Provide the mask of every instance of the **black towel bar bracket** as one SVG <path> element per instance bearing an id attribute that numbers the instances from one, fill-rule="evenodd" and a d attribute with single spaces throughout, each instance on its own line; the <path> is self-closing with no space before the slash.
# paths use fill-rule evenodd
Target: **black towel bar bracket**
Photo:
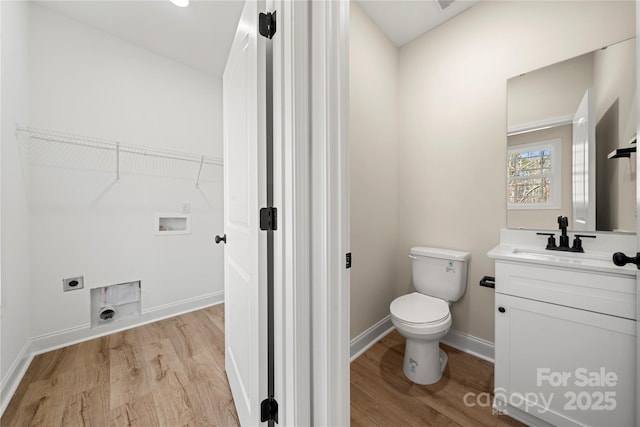
<path id="1" fill-rule="evenodd" d="M 491 276 L 485 276 L 480 280 L 479 285 L 481 286 L 491 288 L 495 288 L 495 277 Z"/>

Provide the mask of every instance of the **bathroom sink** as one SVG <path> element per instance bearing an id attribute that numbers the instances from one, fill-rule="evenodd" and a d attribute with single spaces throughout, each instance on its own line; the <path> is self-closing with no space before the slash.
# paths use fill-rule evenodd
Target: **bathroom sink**
<path id="1" fill-rule="evenodd" d="M 528 230 L 502 229 L 500 233 L 500 243 L 487 253 L 488 257 L 493 259 L 522 264 L 532 264 L 553 268 L 570 269 L 609 274 L 619 276 L 635 277 L 638 270 L 634 264 L 628 264 L 622 267 L 614 265 L 612 257 L 615 252 L 620 252 L 631 254 L 638 252 L 637 246 L 636 235 L 601 232 L 592 233 L 596 238 L 584 242 L 584 253 L 545 250 L 547 235 L 540 235 L 537 230 Z"/>
<path id="2" fill-rule="evenodd" d="M 524 260 L 549 262 L 558 265 L 581 267 L 598 270 L 611 268 L 615 269 L 619 268 L 614 265 L 612 261 L 612 254 L 604 253 L 586 253 L 540 250 L 528 248 L 513 248 L 513 255 Z"/>
<path id="3" fill-rule="evenodd" d="M 530 263 L 559 267 L 594 271 L 627 275 L 635 275 L 635 266 L 618 267 L 612 263 L 612 253 L 592 251 L 585 253 L 554 251 L 514 245 L 509 245 L 501 244 L 488 253 L 490 258 L 508 260 L 508 261 Z"/>
<path id="4" fill-rule="evenodd" d="M 611 255 L 605 254 L 590 254 L 575 252 L 570 252 L 543 250 L 539 250 L 528 248 L 514 248 L 512 252 L 516 255 L 519 255 L 523 257 L 531 257 L 537 259 L 543 259 L 553 261 L 559 261 L 579 263 L 595 261 L 603 261 L 611 264 Z"/>

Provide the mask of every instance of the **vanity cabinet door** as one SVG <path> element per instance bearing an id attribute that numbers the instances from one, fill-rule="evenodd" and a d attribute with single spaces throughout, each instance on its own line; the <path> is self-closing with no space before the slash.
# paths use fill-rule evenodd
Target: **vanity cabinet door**
<path id="1" fill-rule="evenodd" d="M 504 294 L 496 294 L 495 329 L 495 407 L 509 414 L 511 408 L 516 408 L 553 425 L 630 426 L 635 424 L 635 321 Z"/>

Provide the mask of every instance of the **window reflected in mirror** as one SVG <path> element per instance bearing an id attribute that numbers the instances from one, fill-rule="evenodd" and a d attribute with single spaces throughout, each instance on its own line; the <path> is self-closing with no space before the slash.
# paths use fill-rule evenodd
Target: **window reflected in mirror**
<path id="1" fill-rule="evenodd" d="M 507 197 L 508 209 L 556 209 L 560 208 L 561 182 L 559 174 L 561 158 L 560 149 L 561 139 L 549 140 L 519 145 L 513 145 L 508 148 L 507 165 Z"/>

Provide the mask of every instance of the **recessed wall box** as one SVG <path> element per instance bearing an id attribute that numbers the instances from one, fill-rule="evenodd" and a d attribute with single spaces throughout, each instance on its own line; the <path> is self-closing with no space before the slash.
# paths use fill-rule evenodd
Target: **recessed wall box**
<path id="1" fill-rule="evenodd" d="M 168 214 L 156 214 L 154 222 L 154 231 L 156 235 L 168 235 L 187 234 L 191 234 L 191 214 L 170 213 Z"/>

